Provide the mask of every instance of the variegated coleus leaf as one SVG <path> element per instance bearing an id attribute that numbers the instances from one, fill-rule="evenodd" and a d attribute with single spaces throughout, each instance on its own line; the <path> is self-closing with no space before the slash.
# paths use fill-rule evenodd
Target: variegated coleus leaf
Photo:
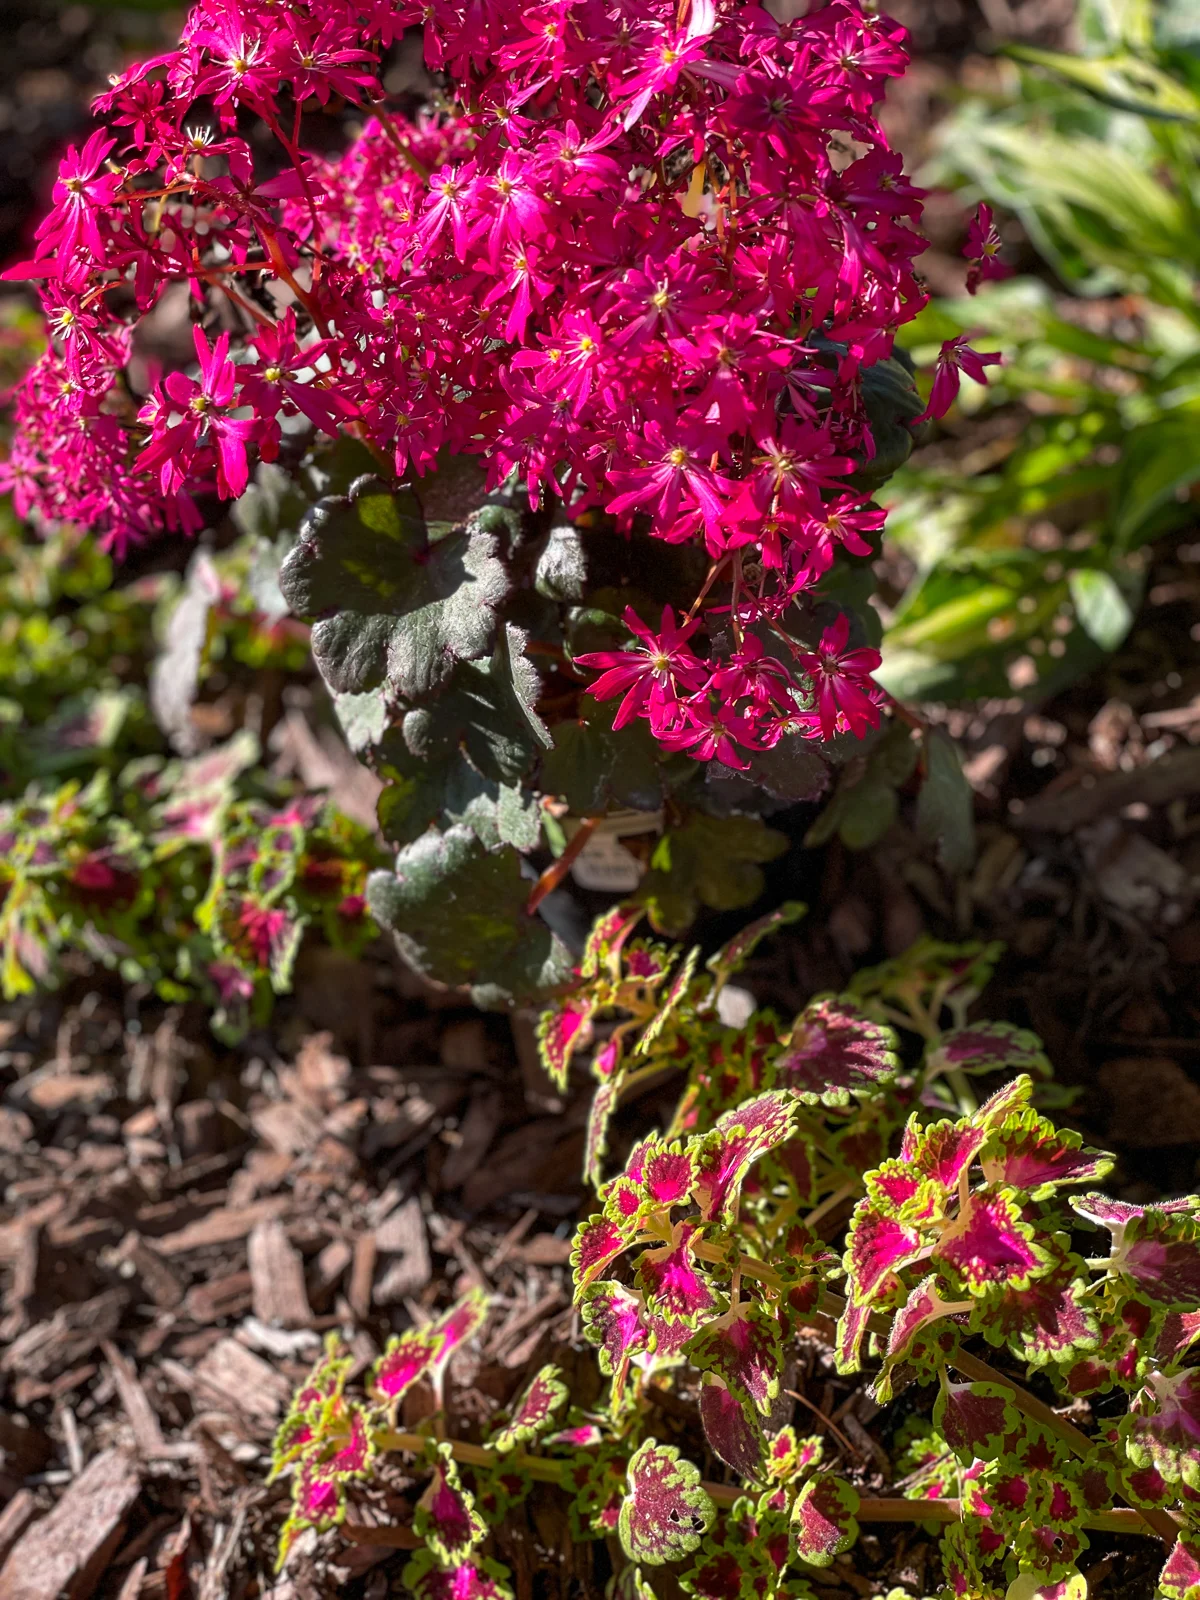
<path id="1" fill-rule="evenodd" d="M 955 1121 L 943 1120 L 923 1126 L 915 1114 L 906 1126 L 901 1142 L 899 1167 L 908 1170 L 915 1185 L 912 1197 L 905 1203 L 905 1215 L 911 1219 L 916 1215 L 933 1215 L 938 1207 L 928 1204 L 914 1208 L 913 1198 L 922 1193 L 930 1193 L 930 1184 L 944 1197 L 958 1191 L 960 1181 L 987 1140 L 987 1131 L 968 1117 Z"/>
<path id="2" fill-rule="evenodd" d="M 802 902 L 788 901 L 775 910 L 747 925 L 708 960 L 707 967 L 714 975 L 718 985 L 722 984 L 742 966 L 763 938 L 785 925 L 795 922 L 806 914 L 807 908 Z"/>
<path id="3" fill-rule="evenodd" d="M 622 987 L 636 987 L 642 992 L 640 998 L 648 998 L 651 991 L 660 985 L 673 965 L 676 957 L 676 952 L 666 945 L 650 940 L 637 940 L 626 946 L 622 961 Z"/>
<path id="4" fill-rule="evenodd" d="M 297 1536 L 309 1527 L 322 1531 L 342 1521 L 345 1514 L 345 1485 L 352 1480 L 367 1477 L 372 1469 L 376 1448 L 367 1411 L 339 1395 L 322 1403 L 322 1422 L 313 1441 L 298 1462 L 293 1483 L 292 1510 L 280 1533 L 278 1566 L 282 1568 Z"/>
<path id="5" fill-rule="evenodd" d="M 473 1492 L 476 1509 L 491 1529 L 498 1526 L 512 1508 L 525 1500 L 533 1487 L 533 1479 L 517 1458 L 508 1458 L 491 1467 L 472 1467 Z"/>
<path id="6" fill-rule="evenodd" d="M 1121 1419 L 1120 1428 L 1127 1455 L 1134 1467 L 1154 1467 L 1167 1484 L 1183 1483 L 1193 1490 L 1200 1490 L 1200 1369 L 1185 1369 L 1174 1373 L 1154 1372 L 1149 1375 L 1146 1387 L 1134 1398 L 1129 1413 Z"/>
<path id="7" fill-rule="evenodd" d="M 653 1588 L 645 1578 L 637 1564 L 629 1563 L 609 1581 L 604 1600 L 657 1600 Z"/>
<path id="8" fill-rule="evenodd" d="M 992 1460 L 1002 1453 L 1006 1437 L 1020 1430 L 1021 1419 L 1012 1403 L 1010 1391 L 998 1385 L 983 1383 L 954 1384 L 943 1379 L 934 1407 L 933 1424 L 938 1433 L 963 1464 L 969 1466 L 975 1459 Z"/>
<path id="9" fill-rule="evenodd" d="M 404 1395 L 414 1382 L 432 1371 L 442 1353 L 443 1335 L 432 1325 L 411 1329 L 391 1339 L 373 1371 L 369 1384 L 369 1391 L 375 1400 L 387 1406 L 393 1413 Z"/>
<path id="10" fill-rule="evenodd" d="M 568 1511 L 573 1537 L 579 1541 L 614 1536 L 617 1531 L 622 1506 L 626 1498 L 626 1452 L 618 1445 L 603 1442 L 595 1451 L 578 1451 L 568 1470 L 570 1497 Z"/>
<path id="11" fill-rule="evenodd" d="M 1011 1116 L 990 1135 L 979 1159 L 986 1181 L 1010 1186 L 1035 1201 L 1049 1197 L 1060 1185 L 1099 1181 L 1111 1171 L 1113 1163 L 1110 1156 L 1084 1145 L 1080 1136 L 1071 1130 L 1057 1128 L 1030 1107 Z"/>
<path id="12" fill-rule="evenodd" d="M 592 1016 L 596 1008 L 595 997 L 586 990 L 550 1002 L 538 1021 L 537 1040 L 540 1059 L 550 1079 L 560 1092 L 565 1091 L 572 1056 L 590 1042 L 592 1035 Z"/>
<path id="13" fill-rule="evenodd" d="M 791 1224 L 774 1252 L 773 1266 L 781 1281 L 782 1295 L 778 1305 L 780 1318 L 795 1331 L 806 1322 L 819 1300 L 825 1284 L 830 1277 L 837 1274 L 840 1266 L 840 1257 L 832 1247 L 812 1233 L 802 1222 Z"/>
<path id="14" fill-rule="evenodd" d="M 323 1354 L 292 1398 L 288 1412 L 275 1437 L 269 1482 L 309 1448 L 328 1419 L 324 1415 L 329 1403 L 342 1395 L 347 1375 L 353 1363 L 353 1357 L 344 1353 L 339 1336 L 333 1332 L 326 1337 Z"/>
<path id="15" fill-rule="evenodd" d="M 1073 1566 L 1065 1575 L 1053 1580 L 1034 1570 L 1023 1571 L 1010 1583 L 1006 1591 L 1005 1600 L 1087 1600 L 1089 1590 L 1087 1578 Z"/>
<path id="16" fill-rule="evenodd" d="M 1161 1572 L 1158 1583 L 1158 1594 L 1166 1600 L 1200 1600 L 1200 1534 L 1189 1528 L 1181 1531 Z"/>
<path id="17" fill-rule="evenodd" d="M 731 1391 L 720 1378 L 710 1372 L 703 1376 L 699 1402 L 699 1409 L 706 1440 L 717 1457 L 747 1480 L 759 1480 L 764 1476 L 766 1445 L 760 1420 L 754 1408 Z"/>
<path id="18" fill-rule="evenodd" d="M 581 1319 L 585 1336 L 599 1348 L 599 1364 L 601 1371 L 612 1379 L 612 1408 L 615 1414 L 620 1409 L 631 1363 L 634 1359 L 647 1353 L 651 1346 L 651 1337 L 645 1322 L 643 1296 L 612 1280 L 604 1280 L 587 1286 L 580 1300 Z"/>
<path id="19" fill-rule="evenodd" d="M 592 1076 L 596 1082 L 602 1085 L 616 1082 L 622 1070 L 624 1042 L 623 1035 L 615 1033 L 594 1051 L 589 1068 Z"/>
<path id="20" fill-rule="evenodd" d="M 771 1479 L 786 1484 L 797 1483 L 821 1465 L 824 1453 L 824 1440 L 818 1435 L 799 1437 L 792 1425 L 787 1425 L 769 1439 L 765 1464 L 767 1473 Z"/>
<path id="21" fill-rule="evenodd" d="M 697 1172 L 692 1192 L 704 1221 L 732 1221 L 736 1216 L 741 1186 L 748 1171 L 757 1158 L 784 1143 L 791 1136 L 794 1108 L 788 1093 L 776 1091 L 762 1094 L 721 1115 L 712 1131 L 700 1139 L 694 1148 Z"/>
<path id="22" fill-rule="evenodd" d="M 641 1251 L 635 1270 L 636 1283 L 643 1295 L 648 1310 L 684 1329 L 695 1331 L 701 1322 L 725 1309 L 723 1301 L 710 1274 L 701 1267 L 695 1253 L 701 1231 L 697 1222 L 676 1222 L 669 1244 Z M 690 1335 L 685 1332 L 682 1343 Z"/>
<path id="23" fill-rule="evenodd" d="M 773 1309 L 749 1301 L 740 1301 L 726 1312 L 708 1321 L 701 1331 L 690 1339 L 685 1349 L 691 1365 L 718 1376 L 732 1392 L 766 1416 L 779 1392 L 783 1367 L 783 1352 L 780 1322 Z"/>
<path id="24" fill-rule="evenodd" d="M 948 1070 L 977 1074 L 1002 1071 L 1035 1073 L 1040 1077 L 1048 1077 L 1052 1070 L 1037 1035 L 1004 1022 L 982 1022 L 942 1033 L 926 1052 L 925 1070 L 927 1081 Z"/>
<path id="25" fill-rule="evenodd" d="M 839 1107 L 848 1106 L 854 1094 L 868 1094 L 893 1080 L 899 1066 L 893 1029 L 866 1016 L 849 996 L 816 997 L 797 1017 L 789 1037 L 773 1063 L 777 1085 L 792 1091 L 805 1103 Z"/>
<path id="26" fill-rule="evenodd" d="M 987 984 L 1004 947 L 1000 942 L 951 944 L 922 936 L 902 954 L 875 967 L 858 971 L 848 986 L 851 997 L 866 1002 L 915 1000 L 923 1011 L 936 1017 L 945 1004 L 960 1016 Z"/>
<path id="27" fill-rule="evenodd" d="M 974 1307 L 972 1300 L 954 1300 L 947 1297 L 947 1287 L 936 1274 L 929 1274 L 910 1291 L 904 1303 L 894 1314 L 889 1332 L 882 1370 L 872 1384 L 872 1395 L 882 1405 L 893 1399 L 897 1369 L 913 1364 L 915 1342 L 932 1324 L 949 1317 L 957 1317 L 961 1324 Z"/>
<path id="28" fill-rule="evenodd" d="M 529 1384 L 512 1409 L 510 1417 L 489 1440 L 491 1447 L 501 1453 L 507 1453 L 521 1444 L 535 1441 L 551 1430 L 568 1400 L 568 1388 L 558 1367 L 551 1363 L 542 1367 Z"/>
<path id="29" fill-rule="evenodd" d="M 926 1238 L 920 1229 L 906 1224 L 876 1208 L 865 1200 L 859 1202 L 851 1219 L 843 1262 L 850 1290 L 850 1297 L 855 1303 L 868 1306 L 884 1291 L 890 1291 L 894 1283 L 894 1275 L 927 1254 Z"/>
<path id="30" fill-rule="evenodd" d="M 477 1334 L 486 1320 L 490 1306 L 490 1295 L 480 1287 L 469 1290 L 433 1324 L 433 1333 L 441 1337 L 441 1344 L 435 1362 L 435 1368 L 444 1367 L 456 1350 Z"/>
<path id="31" fill-rule="evenodd" d="M 584 1179 L 594 1188 L 599 1189 L 603 1181 L 603 1162 L 608 1150 L 609 1123 L 617 1105 L 618 1085 L 614 1079 L 599 1084 L 593 1094 L 589 1112 L 585 1138 L 584 1161 Z"/>
<path id="32" fill-rule="evenodd" d="M 699 1469 L 680 1456 L 677 1448 L 648 1439 L 636 1451 L 627 1466 L 626 1496 L 620 1510 L 619 1531 L 622 1548 L 629 1559 L 648 1565 L 662 1565 L 696 1550 L 715 1519 L 715 1505 L 701 1484 Z"/>
<path id="33" fill-rule="evenodd" d="M 972 1519 L 965 1519 L 949 1526 L 943 1536 L 940 1547 L 941 1562 L 946 1582 L 945 1593 L 953 1600 L 1005 1600 L 1008 1585 L 1004 1577 L 1003 1568 L 997 1565 L 1006 1552 L 1004 1539 L 991 1528 Z"/>
<path id="34" fill-rule="evenodd" d="M 623 945 L 645 912 L 645 907 L 621 904 L 609 909 L 596 920 L 585 944 L 580 966 L 580 975 L 585 981 L 605 975 L 615 981 L 620 975 L 620 956 Z"/>
<path id="35" fill-rule="evenodd" d="M 856 1516 L 860 1502 L 858 1494 L 848 1482 L 830 1473 L 824 1473 L 810 1479 L 801 1490 L 793 1506 L 791 1517 L 792 1549 L 793 1557 L 813 1567 L 826 1567 L 840 1554 L 852 1547 L 857 1540 L 859 1531 Z"/>
<path id="36" fill-rule="evenodd" d="M 417 1503 L 414 1514 L 414 1530 L 444 1568 L 458 1568 L 468 1562 L 473 1552 L 486 1536 L 487 1526 L 475 1507 L 474 1496 L 462 1485 L 449 1443 L 437 1445 L 437 1455 L 431 1480 Z"/>
<path id="37" fill-rule="evenodd" d="M 852 1292 L 848 1298 L 844 1309 L 838 1321 L 835 1340 L 835 1358 L 837 1369 L 840 1373 L 852 1373 L 859 1369 L 862 1342 L 866 1334 L 872 1308 L 869 1303 L 856 1299 Z"/>
<path id="38" fill-rule="evenodd" d="M 968 1328 L 969 1318 L 950 1307 L 945 1315 L 931 1318 L 909 1338 L 900 1356 L 886 1357 L 880 1371 L 868 1385 L 868 1394 L 879 1404 L 886 1405 L 911 1384 L 937 1382 L 945 1365 L 953 1362 Z"/>
<path id="39" fill-rule="evenodd" d="M 704 1541 L 692 1565 L 679 1575 L 679 1586 L 694 1600 L 775 1600 L 780 1572 L 786 1567 L 790 1554 L 786 1515 L 765 1508 L 766 1495 L 757 1502 L 745 1495 L 737 1500 Z"/>
<path id="40" fill-rule="evenodd" d="M 1086 1220 L 1109 1228 L 1112 1234 L 1112 1250 L 1107 1264 L 1110 1275 L 1133 1285 L 1139 1297 L 1160 1309 L 1190 1313 L 1200 1307 L 1200 1218 L 1194 1208 L 1199 1202 L 1194 1196 L 1185 1201 L 1144 1208 L 1092 1194 L 1071 1200 L 1072 1207 Z"/>
<path id="41" fill-rule="evenodd" d="M 1022 1219 L 1019 1197 L 1012 1190 L 998 1189 L 991 1192 L 977 1191 L 971 1193 L 955 1218 L 944 1226 L 934 1248 L 934 1257 L 954 1269 L 970 1294 L 985 1294 L 995 1287 L 1022 1289 L 1053 1265 L 1053 1255 L 1037 1241 L 1033 1226 Z"/>
<path id="42" fill-rule="evenodd" d="M 636 1211 L 632 1219 L 617 1220 L 607 1209 L 603 1212 L 594 1213 L 578 1225 L 570 1259 L 574 1276 L 576 1301 L 580 1300 L 587 1285 L 597 1280 L 634 1241 L 637 1233 Z"/>
<path id="43" fill-rule="evenodd" d="M 992 1093 L 971 1116 L 971 1122 L 990 1132 L 1002 1126 L 1008 1118 L 1028 1106 L 1034 1087 L 1033 1079 L 1027 1074 L 1022 1073 L 1013 1078 Z"/>
<path id="44" fill-rule="evenodd" d="M 465 1562 L 457 1566 L 445 1567 L 439 1564 L 432 1550 L 421 1550 L 403 1568 L 401 1579 L 405 1592 L 416 1600 L 513 1600 L 508 1568 L 490 1559 Z"/>
<path id="45" fill-rule="evenodd" d="M 634 1053 L 646 1055 L 660 1038 L 680 1008 L 691 985 L 700 951 L 698 946 L 691 949 L 657 1005 L 654 1016 L 642 1032 Z"/>
<path id="46" fill-rule="evenodd" d="M 902 1484 L 904 1497 L 913 1500 L 937 1500 L 957 1498 L 959 1491 L 959 1470 L 957 1462 L 946 1442 L 926 1417 L 915 1415 L 905 1420 L 893 1444 L 893 1471 L 898 1484 Z"/>
<path id="47" fill-rule="evenodd" d="M 1051 1363 L 1063 1363 L 1098 1348 L 1102 1331 L 1093 1307 L 1084 1261 L 1077 1256 L 1043 1244 L 1054 1261 L 1049 1270 L 1025 1286 L 1000 1285 L 981 1299 L 971 1327 L 995 1346 L 1012 1350 L 1031 1366 L 1044 1367 Z"/>

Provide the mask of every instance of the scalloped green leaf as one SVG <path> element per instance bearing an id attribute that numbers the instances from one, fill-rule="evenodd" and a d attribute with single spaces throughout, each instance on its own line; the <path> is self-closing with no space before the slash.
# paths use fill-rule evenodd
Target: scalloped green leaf
<path id="1" fill-rule="evenodd" d="M 348 494 L 319 500 L 304 519 L 299 538 L 280 569 L 280 589 L 296 615 L 315 619 L 311 638 L 314 656 L 324 679 L 336 693 L 361 693 L 386 683 L 405 698 L 419 697 L 447 682 L 456 662 L 479 658 L 490 652 L 496 628 L 496 611 L 510 587 L 492 535 L 475 522 L 436 541 L 429 540 L 419 503 L 410 489 L 393 490 L 376 477 L 364 476 L 352 482 Z"/>
<path id="2" fill-rule="evenodd" d="M 443 833 L 432 829 L 399 853 L 393 872 L 375 871 L 368 880 L 367 903 L 378 924 L 392 932 L 402 955 L 419 971 L 435 980 L 452 985 L 488 986 L 486 997 L 535 998 L 571 974 L 571 954 L 544 923 L 524 911 L 530 888 L 515 851 L 488 852 L 471 829 L 459 823 Z"/>

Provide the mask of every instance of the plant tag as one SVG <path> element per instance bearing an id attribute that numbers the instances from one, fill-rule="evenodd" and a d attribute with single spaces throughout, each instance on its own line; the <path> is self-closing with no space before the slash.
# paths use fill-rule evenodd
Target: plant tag
<path id="1" fill-rule="evenodd" d="M 623 812 L 605 819 L 595 830 L 573 865 L 571 874 L 575 882 L 583 889 L 625 895 L 637 888 L 644 871 L 643 864 L 622 845 L 620 837 L 660 831 L 662 826 L 662 813 Z"/>

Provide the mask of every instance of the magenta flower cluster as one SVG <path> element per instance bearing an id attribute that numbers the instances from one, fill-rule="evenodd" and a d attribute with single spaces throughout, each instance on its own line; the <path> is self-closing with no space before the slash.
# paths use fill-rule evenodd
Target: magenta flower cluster
<path id="1" fill-rule="evenodd" d="M 200 0 L 175 51 L 128 70 L 97 103 L 107 126 L 64 160 L 33 259 L 9 274 L 39 279 L 53 342 L 17 395 L 17 436 L 4 472 L 22 512 L 89 524 L 119 551 L 161 529 L 198 530 L 205 496 L 239 496 L 253 458 L 274 459 L 289 419 L 356 435 L 399 474 L 423 474 L 442 452 L 481 454 L 493 485 L 517 475 L 534 503 L 558 496 L 573 519 L 593 508 L 709 554 L 710 582 L 689 619 L 633 620 L 639 647 L 584 660 L 606 670 L 597 692 L 624 694 L 621 716 L 643 716 L 667 746 L 738 765 L 789 730 L 820 738 L 878 721 L 875 651 L 849 649 L 844 620 L 806 651 L 780 625 L 786 609 L 828 570 L 840 546 L 863 556 L 883 518 L 845 479 L 874 454 L 860 379 L 926 301 L 913 269 L 921 201 L 873 113 L 888 81 L 905 70 L 904 29 L 853 0 L 836 0 L 787 25 L 744 0 L 336 0 Z M 440 107 L 409 121 L 386 107 L 379 81 L 382 57 L 406 28 L 424 23 L 425 61 L 451 84 Z M 197 306 L 196 374 L 139 375 L 137 324 L 183 285 Z M 303 154 L 301 113 L 332 103 L 362 107 L 363 131 L 336 160 Z M 717 661 L 688 646 L 701 604 L 728 609 L 735 649 Z M 243 131 L 248 114 L 268 125 L 288 165 L 264 180 Z M 948 351 L 936 403 L 947 401 L 974 352 Z"/>

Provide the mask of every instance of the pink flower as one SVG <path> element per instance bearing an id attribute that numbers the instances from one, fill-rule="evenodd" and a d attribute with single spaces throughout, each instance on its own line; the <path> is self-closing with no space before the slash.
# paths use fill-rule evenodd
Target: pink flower
<path id="1" fill-rule="evenodd" d="M 969 264 L 966 286 L 969 294 L 975 294 L 981 282 L 1006 278 L 1011 275 L 1012 268 L 997 258 L 1003 243 L 994 222 L 992 208 L 984 202 L 979 207 L 970 225 L 963 253 Z"/>
<path id="2" fill-rule="evenodd" d="M 121 186 L 122 180 L 119 174 L 102 172 L 105 159 L 117 142 L 101 130 L 91 135 L 80 152 L 72 145 L 60 166 L 52 197 L 52 209 L 37 229 L 37 256 L 42 257 L 57 254 L 67 257 L 82 245 L 101 262 L 107 262 L 107 248 L 99 217 L 106 214 Z"/>
<path id="3" fill-rule="evenodd" d="M 876 696 L 878 692 L 870 675 L 881 663 L 879 651 L 866 647 L 847 649 L 850 622 L 844 613 L 835 623 L 826 629 L 815 652 L 802 654 L 797 658 L 812 678 L 816 724 L 823 739 L 830 739 L 836 732 L 849 731 L 861 737 L 867 728 L 878 726 L 879 714 Z"/>
<path id="4" fill-rule="evenodd" d="M 690 428 L 668 437 L 659 421 L 647 422 L 644 436 L 649 458 L 634 468 L 609 472 L 610 482 L 622 492 L 607 502 L 607 510 L 616 517 L 642 507 L 652 509 L 656 527 L 669 528 L 683 514 L 696 511 L 709 526 L 724 517 L 730 484 L 704 461 L 705 444 L 711 442 L 711 430 Z"/>
<path id="5" fill-rule="evenodd" d="M 1004 358 L 999 352 L 983 353 L 973 350 L 968 342 L 972 335 L 968 333 L 944 342 L 938 358 L 935 376 L 927 408 L 914 420 L 914 424 L 944 416 L 958 394 L 960 386 L 960 373 L 964 372 L 975 381 L 986 384 L 988 380 L 985 370 L 987 366 L 1000 364 Z"/>
<path id="6" fill-rule="evenodd" d="M 620 728 L 639 715 L 648 715 L 652 721 L 667 719 L 675 714 L 680 689 L 689 694 L 701 688 L 707 679 L 707 668 L 687 646 L 687 640 L 699 629 L 698 619 L 676 625 L 672 608 L 664 606 L 659 633 L 655 635 L 629 607 L 624 614 L 625 625 L 643 643 L 632 650 L 593 652 L 574 657 L 577 665 L 603 672 L 587 691 L 600 700 L 620 694 L 624 697 L 614 719 L 613 728 Z"/>
<path id="7" fill-rule="evenodd" d="M 236 419 L 229 413 L 236 405 L 237 370 L 228 358 L 230 334 L 222 333 L 211 350 L 200 327 L 194 328 L 193 337 L 201 374 L 199 383 L 179 372 L 171 373 L 140 415 L 152 425 L 152 439 L 141 454 L 140 464 L 160 470 L 164 490 L 177 487 L 186 479 L 200 444 L 210 441 L 216 445 L 218 482 L 222 493 L 234 497 L 241 494 L 249 479 L 245 445 L 259 430 L 260 424 L 252 419 Z"/>
<path id="8" fill-rule="evenodd" d="M 348 430 L 403 472 L 429 470 L 441 453 L 478 455 L 493 488 L 515 473 L 532 503 L 558 495 L 581 525 L 600 511 L 723 563 L 691 622 L 635 631 L 635 647 L 601 664 L 622 710 L 697 757 L 740 762 L 806 714 L 793 663 L 757 655 L 752 644 L 712 668 L 687 643 L 707 615 L 736 604 L 739 624 L 784 624 L 793 599 L 842 557 L 872 549 L 879 516 L 846 480 L 874 452 L 860 378 L 925 302 L 914 269 L 920 199 L 876 116 L 887 82 L 905 67 L 904 31 L 859 0 L 832 0 L 781 26 L 761 9 L 690 0 L 581 8 L 570 0 L 195 0 L 176 48 L 121 74 L 96 104 L 106 126 L 64 161 L 34 262 L 15 269 L 39 283 L 52 343 L 18 388 L 10 456 L 0 471 L 24 511 L 88 526 L 114 550 L 202 524 L 197 502 L 243 492 L 252 455 L 274 460 L 296 412 L 327 434 Z M 426 65 L 442 74 L 437 115 L 386 109 L 334 157 L 299 152 L 302 106 L 379 101 L 386 54 L 407 27 L 423 28 Z M 172 372 L 133 414 L 130 375 L 137 321 L 178 290 L 191 297 L 198 325 L 227 328 L 212 346 L 197 332 L 198 377 Z M 954 340 L 939 364 L 929 415 L 948 405 L 960 378 L 995 361 Z M 990 217 L 982 211 L 968 245 L 982 277 L 997 272 Z M 859 156 L 840 171 L 831 162 L 831 140 L 850 133 Z M 752 577 L 729 594 L 734 560 Z M 119 137 L 122 169 L 107 170 Z"/>
<path id="9" fill-rule="evenodd" d="M 241 393 L 243 403 L 250 402 L 264 419 L 272 419 L 286 401 L 325 432 L 336 436 L 339 427 L 358 414 L 355 404 L 334 386 L 321 386 L 317 381 L 317 364 L 330 346 L 327 340 L 302 348 L 297 344 L 295 311 L 290 307 L 276 327 L 261 331 L 247 342 L 258 354 L 258 366 L 245 370 Z M 303 382 L 297 374 L 312 371 L 312 379 Z"/>

